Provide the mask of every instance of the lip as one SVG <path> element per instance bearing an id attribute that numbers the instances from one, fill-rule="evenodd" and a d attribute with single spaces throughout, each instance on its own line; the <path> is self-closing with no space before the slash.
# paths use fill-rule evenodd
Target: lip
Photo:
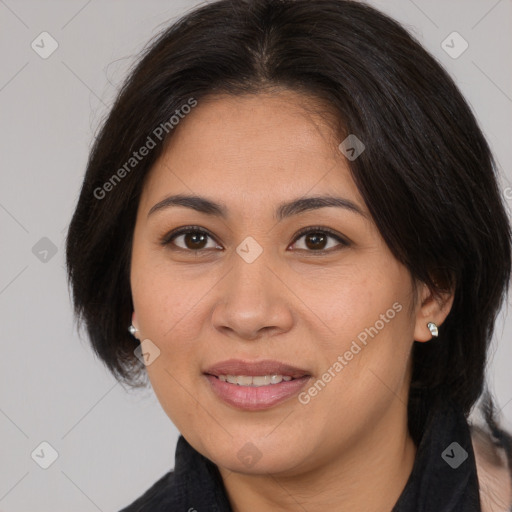
<path id="1" fill-rule="evenodd" d="M 215 395 L 226 403 L 236 408 L 251 411 L 257 411 L 270 408 L 296 395 L 304 388 L 312 377 L 307 371 L 285 363 L 269 360 L 264 360 L 256 362 L 250 362 L 232 359 L 218 363 L 208 369 L 204 373 Z M 239 375 L 254 376 L 271 375 L 273 374 L 291 376 L 293 380 L 256 387 L 239 385 L 221 381 L 217 376 L 222 375 Z"/>
<path id="2" fill-rule="evenodd" d="M 234 375 L 257 376 L 277 374 L 278 375 L 289 376 L 295 379 L 306 376 L 310 376 L 307 370 L 296 367 L 282 362 L 271 360 L 263 360 L 255 362 L 246 361 L 235 359 L 230 359 L 216 364 L 204 371 L 205 374 L 217 376 L 222 375 Z"/>

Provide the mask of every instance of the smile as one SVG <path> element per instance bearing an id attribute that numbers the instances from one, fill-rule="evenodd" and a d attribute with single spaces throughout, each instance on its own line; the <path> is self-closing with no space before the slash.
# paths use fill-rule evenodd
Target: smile
<path id="1" fill-rule="evenodd" d="M 273 375 L 255 376 L 250 376 L 242 375 L 238 376 L 230 375 L 218 375 L 219 380 L 242 386 L 252 386 L 257 387 L 269 385 L 278 384 L 283 381 L 288 381 L 292 380 L 292 377 L 283 375 L 277 375 Z"/>
<path id="2" fill-rule="evenodd" d="M 280 375 L 247 377 L 247 376 L 222 376 L 205 375 L 215 396 L 227 404 L 238 409 L 250 411 L 259 411 L 271 408 L 299 394 L 310 380 L 311 376 L 305 376 L 298 378 L 293 378 Z M 262 384 L 257 383 L 259 379 L 268 379 L 274 379 L 274 383 Z M 247 380 L 243 384 L 238 383 L 239 378 Z M 227 379 L 236 380 L 236 383 L 230 382 Z M 252 381 L 256 378 L 256 384 Z M 250 384 L 248 379 L 251 379 Z M 225 377 L 226 380 L 221 379 Z"/>

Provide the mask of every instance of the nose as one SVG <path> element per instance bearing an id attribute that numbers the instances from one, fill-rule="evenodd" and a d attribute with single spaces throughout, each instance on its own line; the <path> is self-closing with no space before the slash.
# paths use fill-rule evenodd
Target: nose
<path id="1" fill-rule="evenodd" d="M 255 340 L 287 331 L 292 327 L 294 319 L 292 312 L 291 299 L 293 295 L 287 286 L 283 271 L 276 270 L 277 265 L 271 265 L 264 250 L 259 257 L 250 264 L 237 254 L 233 255 L 233 267 L 219 284 L 218 293 L 218 299 L 212 315 L 212 321 L 215 328 L 232 337 L 247 340 Z"/>

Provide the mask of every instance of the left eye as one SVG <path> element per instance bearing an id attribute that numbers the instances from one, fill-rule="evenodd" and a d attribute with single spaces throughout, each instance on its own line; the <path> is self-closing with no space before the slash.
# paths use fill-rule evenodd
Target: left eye
<path id="1" fill-rule="evenodd" d="M 222 247 L 215 243 L 213 236 L 205 230 L 192 226 L 188 226 L 182 228 L 167 235 L 161 241 L 162 245 L 175 245 L 178 249 L 190 252 L 199 252 L 208 249 L 213 249 L 217 248 L 222 250 Z M 328 239 L 333 240 L 343 247 L 350 245 L 344 238 L 328 229 L 319 227 L 317 228 L 309 228 L 302 231 L 296 236 L 292 245 L 296 245 L 304 237 L 304 248 L 295 248 L 302 251 L 322 253 L 330 251 L 334 246 L 329 247 Z M 207 247 L 208 239 L 212 239 L 212 247 Z M 175 242 L 181 239 L 181 245 Z"/>
<path id="2" fill-rule="evenodd" d="M 345 239 L 325 228 L 315 228 L 313 229 L 309 229 L 300 233 L 298 237 L 296 237 L 294 244 L 303 237 L 304 237 L 306 249 L 299 248 L 302 250 L 310 249 L 310 252 L 322 252 L 329 251 L 333 247 L 326 247 L 327 240 L 329 239 L 337 241 L 340 246 L 347 246 L 350 244 Z"/>

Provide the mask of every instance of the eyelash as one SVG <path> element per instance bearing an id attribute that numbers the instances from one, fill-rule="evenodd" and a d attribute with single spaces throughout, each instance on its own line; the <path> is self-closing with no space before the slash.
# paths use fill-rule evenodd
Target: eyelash
<path id="1" fill-rule="evenodd" d="M 312 226 L 314 227 L 303 228 L 296 234 L 292 245 L 305 235 L 312 233 L 321 233 L 329 235 L 329 237 L 333 238 L 341 244 L 341 248 L 333 248 L 321 250 L 317 250 L 297 249 L 300 251 L 304 251 L 315 254 L 324 255 L 340 249 L 349 246 L 350 242 L 346 239 L 342 237 L 331 229 L 319 226 Z M 160 241 L 160 244 L 164 246 L 169 246 L 180 235 L 193 233 L 206 235 L 217 243 L 218 243 L 213 236 L 208 231 L 197 226 L 190 225 L 179 228 L 163 236 Z M 176 246 L 171 249 L 174 250 L 198 254 L 212 249 L 199 249 L 195 250 L 191 249 L 186 249 Z"/>

